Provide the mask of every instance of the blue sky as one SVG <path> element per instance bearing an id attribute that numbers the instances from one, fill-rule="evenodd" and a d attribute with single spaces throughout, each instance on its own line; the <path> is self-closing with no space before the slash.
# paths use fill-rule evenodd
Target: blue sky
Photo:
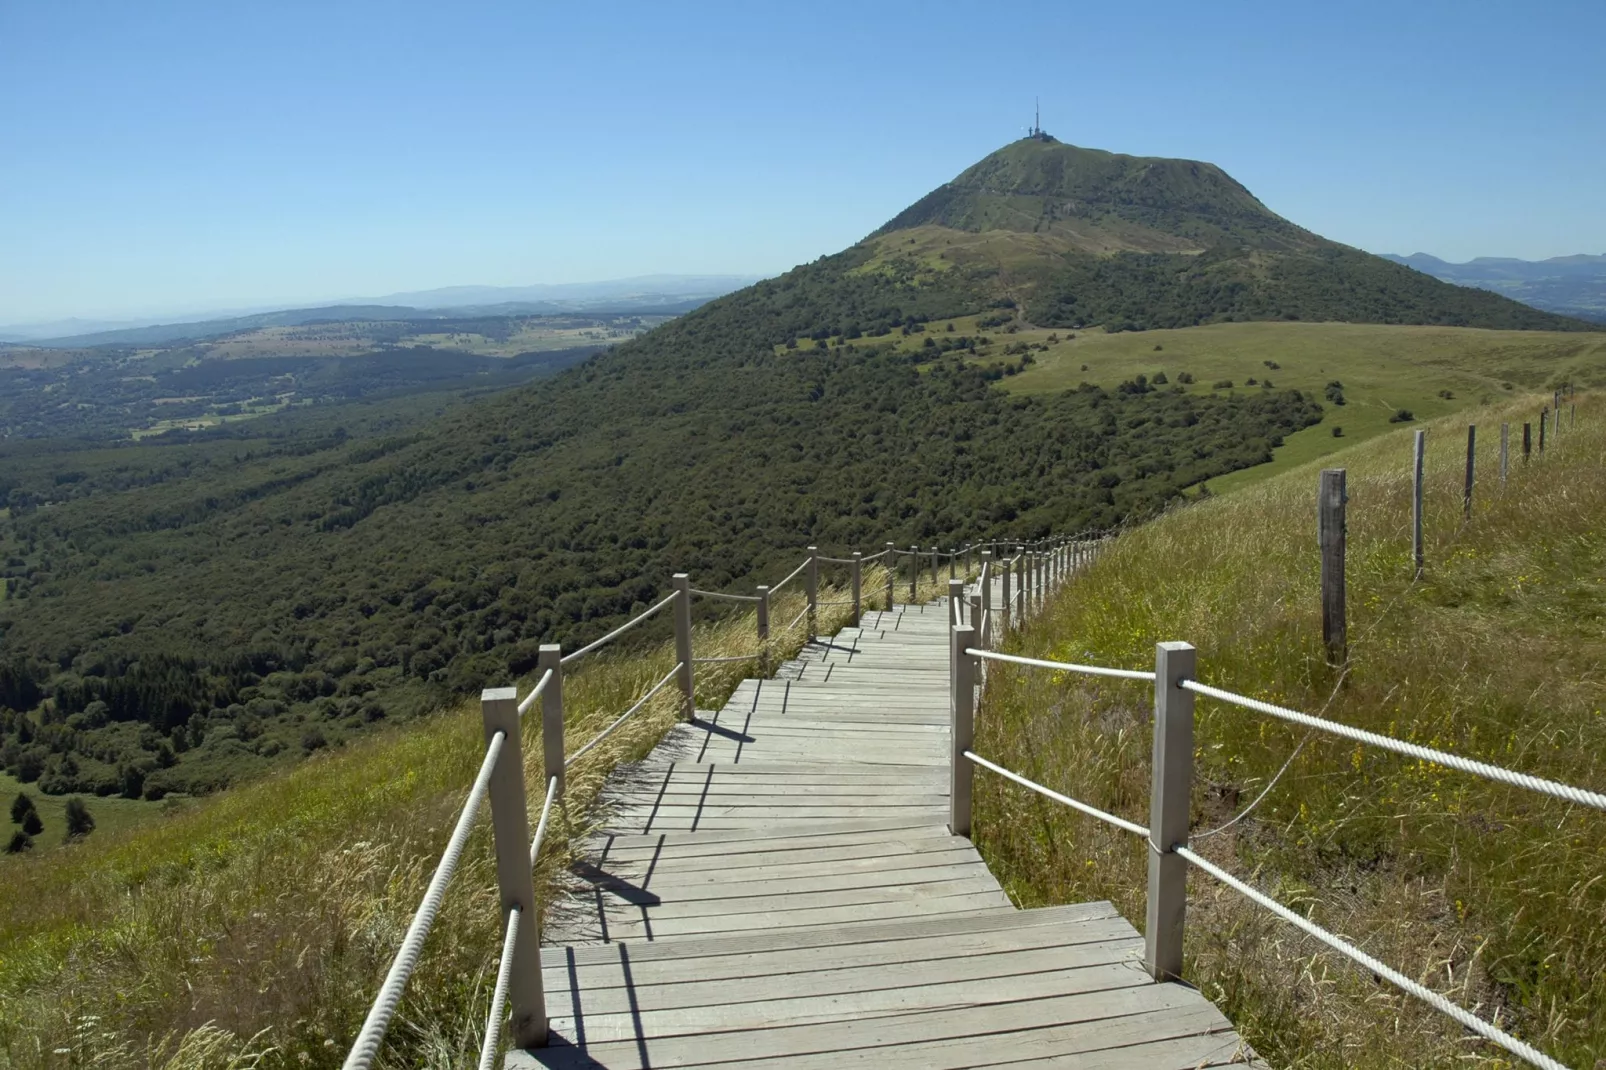
<path id="1" fill-rule="evenodd" d="M 653 273 L 772 273 L 845 246 L 1023 130 L 1040 95 L 1045 128 L 1063 140 L 1124 152 L 1205 159 L 1222 165 L 1276 211 L 1329 237 L 1373 251 L 1536 257 L 1606 250 L 1606 3 L 1181 4 L 982 3 L 624 4 L 333 2 L 265 4 L 0 0 L 0 323 L 78 316 L 140 315 L 345 297 L 448 285 L 581 281 Z"/>

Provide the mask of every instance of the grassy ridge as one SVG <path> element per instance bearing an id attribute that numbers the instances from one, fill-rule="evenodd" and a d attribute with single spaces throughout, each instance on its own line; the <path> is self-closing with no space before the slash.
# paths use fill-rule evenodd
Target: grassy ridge
<path id="1" fill-rule="evenodd" d="M 428 881 L 481 758 L 483 743 L 476 703 L 449 713 L 369 737 L 292 769 L 189 806 L 154 824 L 110 833 L 29 861 L 0 860 L 0 1005 L 0 1067 L 339 1066 Z M 482 820 L 466 851 L 378 1066 L 455 1067 L 472 1061 L 478 1049 L 501 937 L 488 824 Z M 643 756 L 676 718 L 673 688 L 667 690 L 570 770 L 568 812 L 555 820 L 537 877 L 540 900 L 552 903 L 598 790 L 614 765 Z M 565 677 L 566 730 L 571 753 L 607 724 L 673 664 L 672 643 L 591 655 Z M 699 629 L 694 646 L 698 657 L 759 653 L 752 615 L 737 615 Z M 774 599 L 768 665 L 793 654 L 803 643 L 802 627 L 778 634 L 803 606 L 802 594 L 790 590 Z M 716 708 L 752 668 L 742 665 L 698 666 L 698 705 Z M 533 803 L 540 795 L 538 717 L 526 719 L 524 757 Z M 822 607 L 821 634 L 831 634 L 847 620 L 847 607 Z M 869 567 L 864 587 L 868 605 L 885 591 L 885 573 Z M 822 584 L 822 599 L 846 597 L 841 588 Z"/>
<path id="2" fill-rule="evenodd" d="M 1201 680 L 1411 741 L 1599 790 L 1606 782 L 1606 484 L 1606 404 L 1580 401 L 1577 428 L 1502 488 L 1495 476 L 1499 420 L 1519 421 L 1541 406 L 1539 397 L 1480 411 L 1479 481 L 1472 522 L 1460 517 L 1465 420 L 1452 416 L 1429 427 L 1426 576 L 1411 582 L 1409 433 L 1385 436 L 1331 459 L 1349 469 L 1349 665 L 1330 668 L 1321 650 L 1314 515 L 1315 465 L 1174 513 L 1123 537 L 1017 640 L 1022 653 L 1107 665 L 1149 667 L 1155 641 L 1184 639 L 1198 646 Z M 1390 963 L 1578 1067 L 1606 1054 L 1606 884 L 1606 816 L 1351 744 L 1201 699 L 1197 711 L 1194 847 Z M 1197 873 L 1190 880 L 1187 972 L 1274 1065 L 1297 1067 L 1512 1065 L 1425 1008 L 1396 994 Z M 979 722 L 979 752 L 1067 793 L 1137 820 L 1148 812 L 1150 692 L 1146 684 L 999 671 Z M 1141 843 L 983 774 L 978 790 L 978 841 L 989 864 L 1023 905 L 1108 898 L 1141 925 L 1146 863 Z M 1204 839 L 1262 794 L 1266 797 L 1244 820 Z"/>

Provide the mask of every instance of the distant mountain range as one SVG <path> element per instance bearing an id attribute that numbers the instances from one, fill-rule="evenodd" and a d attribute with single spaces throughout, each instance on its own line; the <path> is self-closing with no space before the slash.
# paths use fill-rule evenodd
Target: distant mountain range
<path id="1" fill-rule="evenodd" d="M 1385 258 L 1447 282 L 1493 291 L 1541 309 L 1599 322 L 1606 323 L 1606 255 L 1577 254 L 1535 261 L 1498 257 L 1479 257 L 1464 263 L 1452 263 L 1426 253 L 1419 252 L 1410 255 L 1382 254 Z"/>
<path id="2" fill-rule="evenodd" d="M 222 312 L 209 316 L 136 318 L 125 320 L 68 319 L 41 323 L 0 326 L 0 341 L 61 348 L 111 344 L 152 345 L 274 326 L 294 326 L 322 320 L 412 320 L 466 316 L 547 315 L 577 312 L 680 313 L 757 281 L 760 275 L 650 275 L 597 282 L 510 287 L 460 286 L 331 301 L 311 307 L 272 307 Z"/>

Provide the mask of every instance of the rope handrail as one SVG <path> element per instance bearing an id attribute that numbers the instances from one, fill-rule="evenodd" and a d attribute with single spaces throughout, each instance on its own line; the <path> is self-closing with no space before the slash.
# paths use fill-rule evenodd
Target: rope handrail
<path id="1" fill-rule="evenodd" d="M 631 628 L 643 622 L 673 602 L 678 594 L 672 593 L 658 603 L 624 624 L 582 648 L 560 658 L 560 665 L 565 666 L 611 641 Z"/>
<path id="2" fill-rule="evenodd" d="M 809 565 L 809 560 L 805 560 L 801 564 L 782 580 L 770 587 L 770 593 L 772 596 L 784 585 L 794 579 L 804 571 Z"/>
<path id="3" fill-rule="evenodd" d="M 816 555 L 815 560 L 822 563 L 845 565 L 850 565 L 854 563 L 854 559 L 839 559 Z"/>
<path id="4" fill-rule="evenodd" d="M 788 624 L 781 631 L 789 631 L 803 620 L 811 612 L 811 607 L 805 606 L 803 610 Z"/>
<path id="5" fill-rule="evenodd" d="M 554 676 L 553 669 L 547 669 L 529 695 L 518 704 L 517 711 L 521 718 L 541 694 Z"/>
<path id="6" fill-rule="evenodd" d="M 1184 846 L 1176 845 L 1171 849 L 1190 863 L 1371 972 L 1450 1017 L 1465 1027 L 1543 1070 L 1569 1070 L 1565 1066 L 1449 1000 L 1440 994 L 1410 979 L 1208 861 Z"/>
<path id="7" fill-rule="evenodd" d="M 1148 828 L 1091 806 L 1032 781 L 985 759 L 970 751 L 964 751 L 963 756 L 975 763 L 1038 793 L 1104 822 L 1147 839 L 1150 833 Z"/>
<path id="8" fill-rule="evenodd" d="M 763 657 L 763 651 L 751 654 L 715 657 L 692 658 L 694 664 L 714 664 L 727 663 L 751 660 Z"/>
<path id="9" fill-rule="evenodd" d="M 477 1070 L 495 1070 L 497 1056 L 500 1046 L 502 1025 L 511 977 L 511 970 L 522 911 L 515 905 L 508 913 L 501 959 L 485 1030 L 485 1037 Z"/>
<path id="10" fill-rule="evenodd" d="M 548 778 L 547 790 L 535 833 L 532 842 L 530 852 L 530 864 L 533 869 L 539 856 L 548 824 L 550 814 L 555 798 L 559 779 L 555 776 Z"/>
<path id="11" fill-rule="evenodd" d="M 986 660 L 993 660 L 1034 667 L 1092 675 L 1151 681 L 1156 679 L 1154 671 L 1120 669 L 1043 660 L 1005 654 L 981 649 L 967 648 L 963 653 Z"/>
<path id="12" fill-rule="evenodd" d="M 1348 739 L 1509 785 L 1519 787 L 1574 803 L 1606 811 L 1606 795 L 1554 781 L 1512 771 L 1496 766 L 1369 732 L 1340 722 L 1330 721 L 1202 684 L 1197 681 L 1185 679 L 1178 682 L 1181 688 Z"/>
<path id="13" fill-rule="evenodd" d="M 760 597 L 720 592 L 715 592 L 698 589 L 690 589 L 689 594 L 721 600 L 749 603 L 756 603 L 760 601 Z"/>
<path id="14" fill-rule="evenodd" d="M 850 605 L 855 602 L 851 597 L 846 599 L 824 600 L 816 600 L 815 606 L 827 606 Z"/>
<path id="15" fill-rule="evenodd" d="M 891 551 L 884 549 L 874 554 L 861 556 L 860 561 L 866 563 L 875 560 L 887 555 L 889 552 L 896 553 L 895 549 Z"/>
<path id="16" fill-rule="evenodd" d="M 564 763 L 566 769 L 579 759 L 637 712 L 683 668 L 683 663 L 677 663 L 675 667 L 628 709 L 606 728 L 567 758 Z"/>
<path id="17" fill-rule="evenodd" d="M 344 1070 L 367 1070 L 377 1053 L 431 928 L 489 785 L 489 781 L 506 739 L 506 734 L 498 730 L 487 745 L 485 757 L 460 814 L 456 825 L 420 905 L 411 922 L 379 992 L 343 1065 Z"/>

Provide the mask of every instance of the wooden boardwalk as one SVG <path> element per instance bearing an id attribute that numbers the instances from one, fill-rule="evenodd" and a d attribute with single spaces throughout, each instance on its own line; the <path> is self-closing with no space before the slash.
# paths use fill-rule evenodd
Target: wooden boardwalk
<path id="1" fill-rule="evenodd" d="M 1153 983 L 1142 969 L 1143 939 L 1106 903 L 1017 911 L 967 840 L 948 833 L 948 608 L 942 603 L 867 614 L 862 625 L 812 645 L 776 679 L 745 681 L 722 710 L 675 728 L 646 761 L 616 772 L 605 795 L 606 827 L 575 872 L 574 898 L 549 926 L 542 960 L 552 1030 L 548 1048 L 510 1054 L 507 1067 L 943 1067 L 1048 1065 L 1159 1070 L 1243 1064 L 1251 1057 L 1219 1010 L 1186 985 Z"/>

